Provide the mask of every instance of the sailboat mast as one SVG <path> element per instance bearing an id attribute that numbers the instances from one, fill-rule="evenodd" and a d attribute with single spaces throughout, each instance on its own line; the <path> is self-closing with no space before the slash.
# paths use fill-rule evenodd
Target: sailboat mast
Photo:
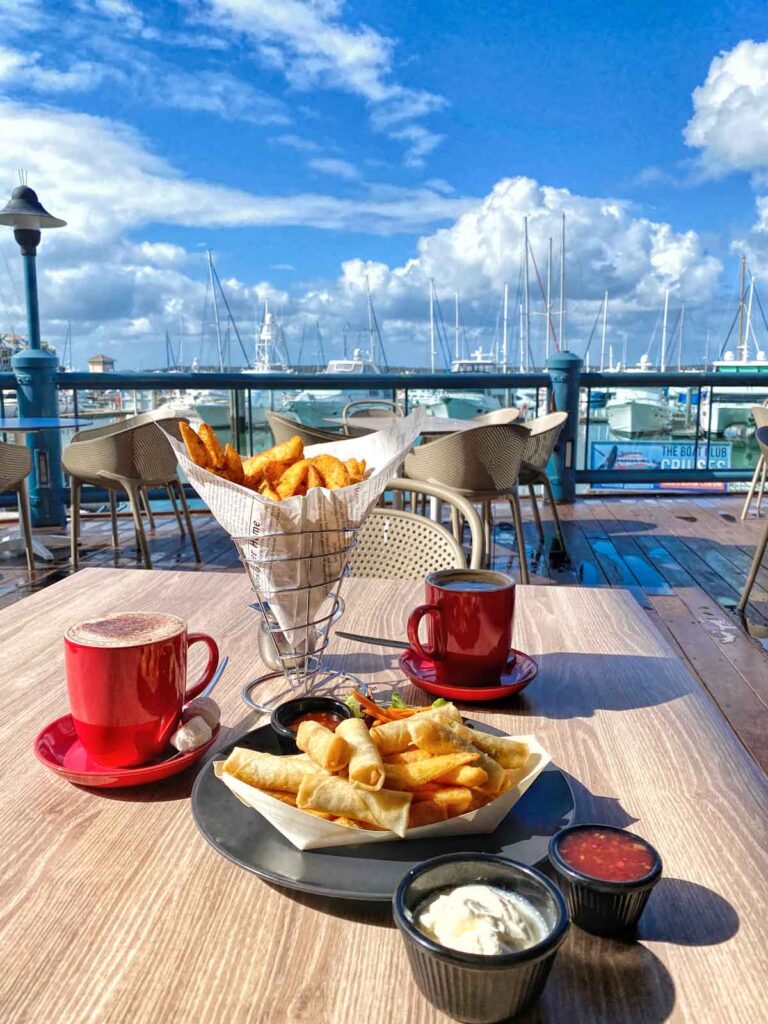
<path id="1" fill-rule="evenodd" d="M 508 283 L 505 281 L 504 288 L 503 313 L 502 359 L 502 371 L 506 374 L 508 365 L 508 306 L 509 294 Z"/>
<path id="2" fill-rule="evenodd" d="M 751 320 L 752 318 L 752 309 L 754 290 L 754 278 L 750 272 L 750 278 L 749 295 L 747 309 L 744 348 L 744 358 L 748 360 L 749 354 L 749 341 L 752 330 Z"/>
<path id="3" fill-rule="evenodd" d="M 742 362 L 745 358 L 744 337 L 745 290 L 746 276 L 746 256 L 742 254 L 741 263 L 740 304 L 739 309 L 739 321 L 738 338 L 737 359 Z"/>
<path id="4" fill-rule="evenodd" d="M 548 360 L 550 351 L 551 317 L 551 290 L 552 268 L 553 241 L 550 236 L 549 241 L 548 255 L 547 274 L 546 301 L 546 332 L 545 355 L 545 360 Z"/>
<path id="5" fill-rule="evenodd" d="M 681 372 L 683 365 L 683 350 L 684 330 L 685 308 L 685 304 L 682 303 L 680 317 L 679 341 L 678 352 L 678 371 Z"/>
<path id="6" fill-rule="evenodd" d="M 669 288 L 665 292 L 665 296 L 663 316 L 661 345 L 660 368 L 661 373 L 666 371 L 666 354 L 667 332 L 669 297 Z"/>
<path id="7" fill-rule="evenodd" d="M 520 360 L 519 364 L 520 372 L 524 372 L 525 368 L 525 359 L 527 354 L 530 329 L 530 307 L 529 284 L 529 251 L 528 228 L 528 219 L 526 215 L 524 219 L 524 320 L 525 331 L 521 332 L 520 347 Z"/>
<path id="8" fill-rule="evenodd" d="M 565 299 L 565 277 L 566 271 L 565 262 L 566 240 L 566 222 L 565 213 L 562 213 L 562 221 L 560 279 L 559 325 L 560 327 L 559 336 L 560 350 L 566 350 Z"/>
<path id="9" fill-rule="evenodd" d="M 434 281 L 430 277 L 429 304 L 430 328 L 430 365 L 431 373 L 435 373 L 436 356 L 435 341 L 434 297 Z"/>
<path id="10" fill-rule="evenodd" d="M 219 368 L 222 373 L 224 371 L 223 350 L 223 346 L 216 288 L 216 284 L 212 256 L 212 251 L 208 249 L 207 254 L 209 273 L 214 311 L 214 321 L 216 330 L 218 354 L 219 358 Z"/>
<path id="11" fill-rule="evenodd" d="M 374 324 L 372 303 L 370 287 L 368 275 L 366 273 L 365 280 L 367 303 L 368 322 L 369 344 L 369 358 L 371 362 L 376 362 L 376 352 Z"/>
<path id="12" fill-rule="evenodd" d="M 600 371 L 604 372 L 605 350 L 607 323 L 608 299 L 609 295 L 607 290 L 604 296 L 603 309 L 601 341 Z"/>
<path id="13" fill-rule="evenodd" d="M 455 340 L 455 359 L 460 360 L 459 324 L 459 296 L 456 290 L 454 294 L 455 302 L 455 322 L 454 326 Z"/>

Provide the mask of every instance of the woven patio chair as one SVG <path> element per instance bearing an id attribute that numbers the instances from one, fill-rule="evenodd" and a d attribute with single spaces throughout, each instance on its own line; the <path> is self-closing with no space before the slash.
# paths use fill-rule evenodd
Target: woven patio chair
<path id="1" fill-rule="evenodd" d="M 541 542 L 544 543 L 544 532 L 535 491 L 535 484 L 541 485 L 551 507 L 556 531 L 563 553 L 567 558 L 567 551 L 562 526 L 547 472 L 547 465 L 556 447 L 559 436 L 567 420 L 567 412 L 554 412 L 529 421 L 526 425 L 530 435 L 519 479 L 520 485 L 528 487 L 537 532 Z"/>
<path id="2" fill-rule="evenodd" d="M 308 427 L 292 418 L 276 412 L 266 411 L 265 415 L 274 439 L 275 444 L 280 444 L 297 435 L 301 437 L 306 446 L 343 440 L 345 436 L 338 432 L 312 427 Z"/>
<path id="3" fill-rule="evenodd" d="M 391 508 L 375 508 L 365 523 L 350 561 L 350 571 L 352 576 L 394 579 L 421 579 L 430 572 L 445 568 L 467 568 L 467 561 L 462 547 L 451 531 L 441 524 L 422 515 Z M 469 525 L 471 541 L 470 569 L 482 566 L 483 548 L 483 527 L 476 510 L 466 498 L 446 488 L 418 480 L 395 478 L 387 486 L 388 490 L 426 495 L 438 498 L 460 514 Z"/>
<path id="4" fill-rule="evenodd" d="M 116 493 L 127 493 L 130 503 L 139 546 L 146 569 L 151 568 L 152 563 L 141 514 L 142 504 L 149 510 L 146 492 L 149 488 L 164 487 L 168 493 L 182 537 L 185 531 L 176 498 L 180 501 L 196 562 L 202 561 L 183 488 L 177 474 L 176 455 L 158 427 L 181 440 L 179 425 L 182 419 L 160 409 L 152 412 L 138 415 L 120 423 L 78 432 L 62 453 L 62 464 L 71 477 L 71 556 L 74 569 L 79 565 L 80 497 L 82 485 L 88 485 L 105 488 L 109 491 L 113 541 L 117 547 Z M 150 523 L 154 522 L 149 511 Z"/>
<path id="5" fill-rule="evenodd" d="M 756 511 L 759 516 L 762 502 L 766 487 L 766 480 L 768 476 L 768 461 L 761 450 L 744 504 L 741 515 L 742 520 L 746 519 L 756 490 L 757 488 L 757 498 Z M 751 410 L 757 429 L 768 426 L 768 401 L 761 406 L 755 406 Z M 758 488 L 758 479 L 761 480 Z"/>
<path id="6" fill-rule="evenodd" d="M 29 574 L 33 577 L 35 569 L 27 479 L 32 471 L 32 454 L 26 446 L 0 442 L 0 494 L 13 490 L 17 493 L 19 517 L 25 544 L 26 557 Z"/>
<path id="7" fill-rule="evenodd" d="M 486 425 L 512 423 L 519 420 L 521 413 L 519 409 L 512 407 L 507 407 L 478 415 L 472 418 L 472 422 L 478 425 Z"/>
<path id="8" fill-rule="evenodd" d="M 523 528 L 518 495 L 518 476 L 529 440 L 529 431 L 525 426 L 514 423 L 480 426 L 445 436 L 415 448 L 405 458 L 405 477 L 429 481 L 458 492 L 471 502 L 482 506 L 484 529 L 484 555 L 486 564 L 490 564 L 493 520 L 493 502 L 505 498 L 509 500 L 512 510 L 518 547 L 521 581 L 526 584 L 529 578 Z"/>
<path id="9" fill-rule="evenodd" d="M 744 613 L 749 600 L 760 568 L 768 546 L 768 520 L 767 518 L 763 535 L 757 546 L 744 587 L 737 608 L 738 613 Z M 760 447 L 762 459 L 768 461 L 768 425 L 763 425 L 756 430 L 755 437 Z"/>
<path id="10" fill-rule="evenodd" d="M 344 423 L 344 431 L 347 436 L 358 436 L 362 433 L 367 433 L 371 431 L 365 425 L 365 417 L 371 415 L 380 418 L 384 416 L 392 418 L 402 418 L 405 414 L 403 408 L 398 402 L 386 399 L 365 398 L 351 401 L 344 407 L 342 415 Z"/>

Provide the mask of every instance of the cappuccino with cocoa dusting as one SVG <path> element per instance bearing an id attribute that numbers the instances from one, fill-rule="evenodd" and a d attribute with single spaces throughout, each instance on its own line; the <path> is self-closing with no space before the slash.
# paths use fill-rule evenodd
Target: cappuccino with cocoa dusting
<path id="1" fill-rule="evenodd" d="M 165 640 L 182 632 L 187 628 L 183 620 L 173 615 L 154 612 L 140 613 L 124 613 L 87 620 L 72 626 L 66 631 L 66 638 L 73 643 L 91 647 L 116 648 L 142 646 Z"/>

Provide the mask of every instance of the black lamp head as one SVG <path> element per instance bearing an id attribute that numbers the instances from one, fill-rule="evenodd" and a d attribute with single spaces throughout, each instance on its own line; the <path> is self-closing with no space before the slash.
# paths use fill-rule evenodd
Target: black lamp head
<path id="1" fill-rule="evenodd" d="M 41 229 L 62 227 L 66 225 L 66 221 L 57 218 L 48 213 L 39 201 L 36 192 L 25 184 L 14 188 L 10 199 L 0 214 L 0 225 L 6 225 L 16 228 L 37 230 Z"/>

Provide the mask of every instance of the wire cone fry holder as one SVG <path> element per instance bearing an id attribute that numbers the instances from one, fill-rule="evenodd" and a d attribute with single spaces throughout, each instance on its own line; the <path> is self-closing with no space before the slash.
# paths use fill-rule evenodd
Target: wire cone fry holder
<path id="1" fill-rule="evenodd" d="M 269 667 L 282 672 L 290 688 L 301 694 L 312 688 L 322 663 L 322 655 L 330 641 L 332 627 L 344 611 L 340 590 L 349 570 L 349 560 L 357 541 L 358 527 L 308 531 L 292 537 L 293 553 L 285 555 L 275 543 L 276 535 L 265 535 L 256 540 L 250 537 L 237 537 L 233 539 L 257 597 L 254 606 L 261 614 L 259 649 L 262 659 Z"/>
<path id="2" fill-rule="evenodd" d="M 184 444 L 166 433 L 185 476 L 235 543 L 257 597 L 262 638 L 267 635 L 267 665 L 277 665 L 292 689 L 315 687 L 322 654 L 328 645 L 332 626 L 343 610 L 340 591 L 360 528 L 402 463 L 405 456 L 421 432 L 425 413 L 420 409 L 405 418 L 395 418 L 386 430 L 307 448 L 304 455 L 332 454 L 343 461 L 350 458 L 364 459 L 371 473 L 360 483 L 334 490 L 316 487 L 304 494 L 277 502 L 201 468 L 190 459 Z"/>

